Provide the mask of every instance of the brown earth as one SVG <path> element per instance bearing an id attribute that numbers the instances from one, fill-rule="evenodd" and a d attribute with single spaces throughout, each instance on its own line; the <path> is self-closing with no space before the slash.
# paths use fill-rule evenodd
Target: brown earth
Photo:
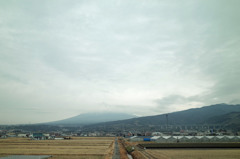
<path id="1" fill-rule="evenodd" d="M 14 138 L 0 139 L 0 156 L 17 155 L 52 155 L 52 158 L 55 159 L 59 158 L 61 159 L 65 158 L 72 159 L 80 158 L 103 159 L 109 159 L 111 158 L 114 146 L 114 138 L 109 137 L 103 138 L 105 137 L 76 137 L 69 140 L 31 140 L 27 138 Z"/>

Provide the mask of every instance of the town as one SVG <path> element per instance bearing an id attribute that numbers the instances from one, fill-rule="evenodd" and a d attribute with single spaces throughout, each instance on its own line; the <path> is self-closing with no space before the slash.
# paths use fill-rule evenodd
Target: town
<path id="1" fill-rule="evenodd" d="M 167 126 L 162 126 L 160 131 L 151 131 L 135 130 L 131 129 L 127 130 L 121 130 L 119 129 L 115 131 L 111 131 L 103 129 L 104 130 L 87 130 L 83 128 L 73 127 L 68 127 L 44 126 L 34 125 L 32 126 L 0 126 L 0 138 L 19 137 L 23 137 L 32 139 L 37 140 L 48 140 L 69 139 L 72 137 L 111 137 L 120 136 L 134 140 L 142 140 L 146 137 L 155 137 L 153 140 L 157 139 L 155 136 L 181 136 L 179 137 L 188 136 L 193 136 L 191 137 L 198 136 L 239 136 L 240 132 L 236 131 L 223 129 L 219 126 L 181 126 L 182 130 L 171 125 Z"/>

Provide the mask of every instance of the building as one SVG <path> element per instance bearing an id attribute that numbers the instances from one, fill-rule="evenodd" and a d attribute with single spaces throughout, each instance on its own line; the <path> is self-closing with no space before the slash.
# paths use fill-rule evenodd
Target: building
<path id="1" fill-rule="evenodd" d="M 212 143 L 217 142 L 215 143 L 230 142 L 240 142 L 240 136 L 160 136 L 162 137 L 155 138 L 151 141 L 154 141 L 158 143 L 177 143 L 175 142 L 184 143 Z"/>
<path id="2" fill-rule="evenodd" d="M 27 137 L 27 134 L 18 134 L 18 137 Z"/>
<path id="3" fill-rule="evenodd" d="M 43 133 L 33 133 L 33 136 L 31 136 L 35 139 L 40 140 L 45 139 Z"/>

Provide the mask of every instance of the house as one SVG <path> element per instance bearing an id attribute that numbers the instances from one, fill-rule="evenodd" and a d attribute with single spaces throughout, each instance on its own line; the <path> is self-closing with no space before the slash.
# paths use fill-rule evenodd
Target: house
<path id="1" fill-rule="evenodd" d="M 155 136 L 163 136 L 163 133 L 159 132 L 152 132 L 152 134 L 150 135 Z"/>
<path id="2" fill-rule="evenodd" d="M 27 134 L 18 134 L 18 137 L 27 137 Z"/>
<path id="3" fill-rule="evenodd" d="M 43 133 L 33 133 L 33 138 L 39 140 L 45 139 Z"/>

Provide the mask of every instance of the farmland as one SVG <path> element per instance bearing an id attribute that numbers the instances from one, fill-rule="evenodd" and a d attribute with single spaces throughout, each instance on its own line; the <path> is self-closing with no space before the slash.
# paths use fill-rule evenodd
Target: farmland
<path id="1" fill-rule="evenodd" d="M 240 158 L 240 152 L 239 143 L 211 143 L 213 144 L 207 143 L 174 143 L 176 144 L 165 143 L 143 142 L 130 142 L 126 140 L 121 140 L 121 141 L 126 148 L 129 147 L 135 147 L 135 149 L 131 154 L 134 158 L 141 159 L 145 159 L 149 158 L 156 159 L 236 159 Z"/>
<path id="2" fill-rule="evenodd" d="M 99 159 L 107 159 L 112 157 L 113 150 L 114 146 L 114 138 L 106 137 L 76 137 L 69 140 L 31 140 L 28 138 L 16 138 L 0 139 L 0 156 L 15 155 L 52 155 L 52 159 L 57 159 L 65 158 L 74 159 L 78 158 Z"/>
<path id="3" fill-rule="evenodd" d="M 162 159 L 236 159 L 240 158 L 240 150 L 238 149 L 162 149 L 148 149 L 150 150 L 145 150 L 145 152 L 141 152 L 145 157 L 150 156 L 151 158 Z"/>
<path id="4" fill-rule="evenodd" d="M 142 143 L 143 144 L 138 144 L 139 147 L 144 148 L 144 147 L 148 149 L 151 148 L 149 149 L 158 148 L 164 149 L 171 148 L 240 148 L 240 143 L 150 143 L 146 144 Z"/>

